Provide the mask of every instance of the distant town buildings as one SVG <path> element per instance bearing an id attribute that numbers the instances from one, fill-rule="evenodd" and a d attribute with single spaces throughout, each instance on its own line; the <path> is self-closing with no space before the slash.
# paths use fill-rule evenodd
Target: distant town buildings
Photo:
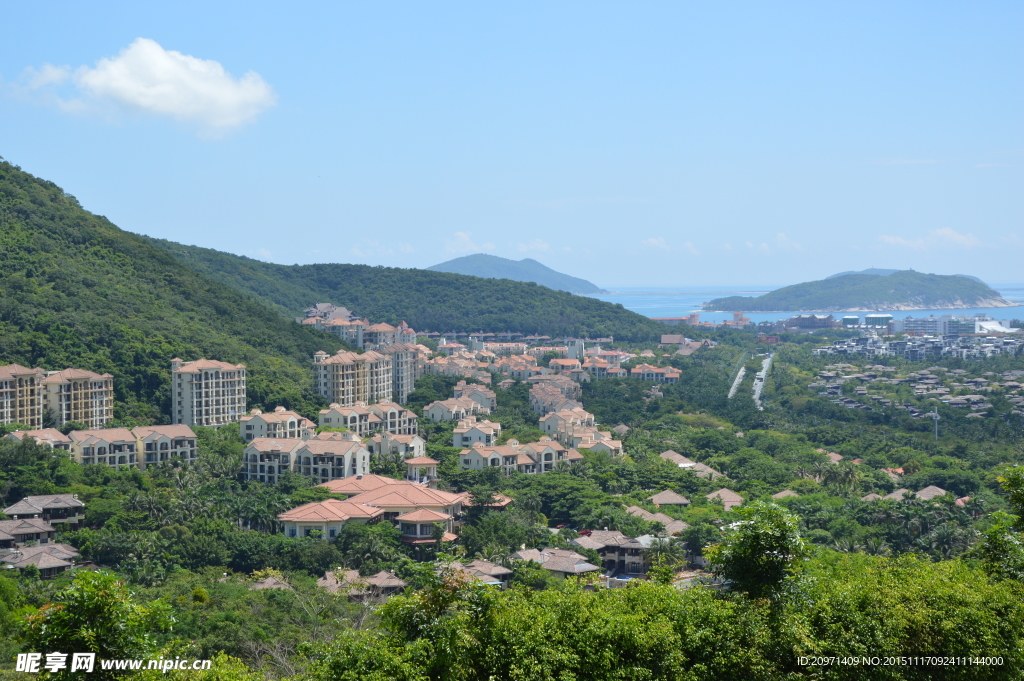
<path id="1" fill-rule="evenodd" d="M 204 359 L 188 362 L 175 357 L 171 362 L 172 422 L 178 424 L 217 427 L 225 424 L 238 422 L 244 414 L 247 402 L 246 389 L 246 365 Z"/>

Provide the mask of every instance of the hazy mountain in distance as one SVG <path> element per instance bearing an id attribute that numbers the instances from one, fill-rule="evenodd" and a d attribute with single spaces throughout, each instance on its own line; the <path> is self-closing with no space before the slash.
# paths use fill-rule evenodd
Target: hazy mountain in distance
<path id="1" fill-rule="evenodd" d="M 523 282 L 533 282 L 552 289 L 581 294 L 604 293 L 608 292 L 585 280 L 558 272 L 533 259 L 528 258 L 518 261 L 487 254 L 474 254 L 457 258 L 426 268 L 427 270 L 489 278 L 507 279 Z"/>
<path id="2" fill-rule="evenodd" d="M 869 268 L 861 271 L 849 271 L 841 272 L 825 278 L 830 279 L 851 274 L 868 274 L 884 276 L 888 276 L 904 270 L 892 269 Z M 981 283 L 985 283 L 979 278 L 971 275 L 961 274 L 950 275 L 953 276 L 958 276 L 967 278 Z"/>

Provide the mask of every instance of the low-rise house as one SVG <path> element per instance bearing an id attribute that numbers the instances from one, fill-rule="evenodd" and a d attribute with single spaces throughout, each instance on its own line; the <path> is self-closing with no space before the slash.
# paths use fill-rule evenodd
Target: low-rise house
<path id="1" fill-rule="evenodd" d="M 271 575 L 263 579 L 255 582 L 250 583 L 248 588 L 255 591 L 262 590 L 275 590 L 294 591 L 293 587 L 285 581 L 275 576 Z"/>
<path id="2" fill-rule="evenodd" d="M 404 481 L 384 476 L 373 474 L 364 474 L 330 481 L 318 485 L 327 489 L 333 494 L 344 494 L 350 497 L 389 485 L 404 485 Z"/>
<path id="3" fill-rule="evenodd" d="M 915 496 L 922 500 L 931 500 L 945 495 L 949 492 L 937 486 L 931 485 L 916 492 Z"/>
<path id="4" fill-rule="evenodd" d="M 35 566 L 39 571 L 41 579 L 48 579 L 73 568 L 76 560 L 79 556 L 78 550 L 69 545 L 60 543 L 50 543 L 42 545 L 26 546 L 19 546 L 7 552 L 0 551 L 0 559 L 8 569 L 14 569 L 23 570 L 31 565 Z M 2 544 L 4 533 L 0 529 L 0 544 Z"/>
<path id="5" fill-rule="evenodd" d="M 477 402 L 484 411 L 477 412 L 488 414 L 492 411 L 497 408 L 497 400 L 494 391 L 478 384 L 468 384 L 464 381 L 460 381 L 454 388 L 454 398 L 467 398 Z"/>
<path id="6" fill-rule="evenodd" d="M 726 510 L 730 510 L 736 506 L 742 505 L 743 499 L 740 495 L 733 491 L 726 488 L 722 488 L 705 496 L 710 500 L 720 500 Z"/>
<path id="7" fill-rule="evenodd" d="M 397 481 L 398 484 L 384 485 L 351 497 L 347 500 L 383 509 L 387 520 L 394 520 L 402 514 L 421 509 L 428 509 L 441 512 L 457 519 L 461 518 L 464 504 L 468 497 L 467 493 L 456 494 L 434 489 L 418 484 L 406 481 Z"/>
<path id="8" fill-rule="evenodd" d="M 504 589 L 508 588 L 510 578 L 513 574 L 513 570 L 492 562 L 478 559 L 467 563 L 454 562 L 451 567 L 456 571 L 477 581 Z"/>
<path id="9" fill-rule="evenodd" d="M 423 416 L 434 422 L 449 421 L 461 421 L 469 417 L 479 414 L 489 414 L 489 411 L 482 411 L 479 403 L 468 398 L 453 398 L 445 400 L 434 401 L 426 406 L 423 411 Z"/>
<path id="10" fill-rule="evenodd" d="M 283 406 L 277 406 L 273 412 L 265 413 L 258 409 L 252 409 L 247 416 L 240 417 L 240 430 L 242 437 L 245 441 L 251 441 L 257 438 L 266 437 L 280 439 L 309 439 L 315 435 L 316 424 L 293 411 L 286 410 Z"/>
<path id="11" fill-rule="evenodd" d="M 675 519 L 661 512 L 653 513 L 647 511 L 637 506 L 631 506 L 626 509 L 626 513 L 645 520 L 649 522 L 658 522 L 662 524 L 665 529 L 665 534 L 670 536 L 677 534 L 690 527 L 688 524 L 683 521 Z"/>
<path id="12" fill-rule="evenodd" d="M 642 380 L 673 384 L 677 382 L 680 376 L 680 372 L 672 367 L 657 367 L 644 363 L 633 367 L 630 371 L 630 377 Z"/>
<path id="13" fill-rule="evenodd" d="M 195 460 L 198 456 L 197 441 L 196 435 L 189 426 L 181 424 L 158 426 L 142 426 L 131 429 L 137 441 L 137 450 L 142 454 L 144 462 L 143 467 L 148 464 L 177 459 L 185 461 Z"/>
<path id="14" fill-rule="evenodd" d="M 440 462 L 428 457 L 420 456 L 405 460 L 406 472 L 406 479 L 409 481 L 433 486 L 438 477 L 437 468 Z"/>
<path id="15" fill-rule="evenodd" d="M 685 506 L 690 504 L 690 501 L 686 498 L 671 490 L 665 490 L 649 497 L 649 499 L 656 505 L 674 505 Z"/>
<path id="16" fill-rule="evenodd" d="M 402 536 L 400 541 L 414 545 L 419 545 L 435 543 L 438 538 L 434 536 L 439 532 L 441 541 L 454 541 L 458 537 L 452 532 L 454 528 L 452 516 L 443 512 L 426 508 L 422 508 L 401 514 L 394 519 L 398 523 Z"/>
<path id="17" fill-rule="evenodd" d="M 801 495 L 791 490 L 787 489 L 782 491 L 775 494 L 771 495 L 771 498 L 776 500 L 791 497 L 798 497 Z"/>
<path id="18" fill-rule="evenodd" d="M 347 523 L 352 522 L 371 524 L 378 522 L 385 515 L 382 509 L 347 500 L 343 501 L 328 499 L 323 501 L 307 503 L 277 516 L 286 537 L 307 537 L 317 535 L 328 540 L 335 538 Z"/>
<path id="19" fill-rule="evenodd" d="M 577 576 L 600 571 L 600 567 L 589 563 L 585 557 L 571 550 L 552 548 L 532 549 L 518 551 L 511 556 L 512 560 L 536 562 L 556 576 L 563 579 L 569 576 Z"/>
<path id="20" fill-rule="evenodd" d="M 466 447 L 478 443 L 487 446 L 496 444 L 501 432 L 501 427 L 500 423 L 477 419 L 471 416 L 459 422 L 453 431 L 453 447 Z"/>
<path id="21" fill-rule="evenodd" d="M 56 530 L 50 523 L 40 518 L 23 518 L 19 519 L 0 520 L 0 550 L 14 549 L 29 542 L 35 542 L 39 544 L 47 544 L 52 542 Z"/>
<path id="22" fill-rule="evenodd" d="M 69 435 L 71 442 L 70 450 L 72 458 L 80 464 L 100 464 L 118 468 L 140 468 L 140 462 L 138 456 L 138 443 L 135 434 L 125 428 L 110 428 L 96 430 L 72 431 Z"/>
<path id="23" fill-rule="evenodd" d="M 38 444 L 68 451 L 70 450 L 71 443 L 71 439 L 66 435 L 54 428 L 23 431 L 15 431 L 8 434 L 6 437 L 20 441 L 30 440 Z"/>
<path id="24" fill-rule="evenodd" d="M 325 572 L 324 576 L 318 581 L 318 585 L 332 594 L 347 589 L 350 600 L 360 600 L 365 597 L 378 598 L 386 598 L 407 588 L 407 583 L 399 578 L 392 572 L 383 570 L 373 575 L 365 577 L 360 576 L 357 570 L 339 570 Z"/>
<path id="25" fill-rule="evenodd" d="M 36 518 L 51 524 L 69 524 L 74 530 L 85 517 L 85 504 L 79 500 L 77 494 L 56 494 L 46 495 L 28 496 L 3 510 L 4 514 L 15 520 L 20 520 Z"/>
<path id="26" fill-rule="evenodd" d="M 365 444 L 371 455 L 388 454 L 405 458 L 416 457 L 422 457 L 425 453 L 425 441 L 418 435 L 399 435 L 386 432 L 377 434 L 366 440 Z"/>
<path id="27" fill-rule="evenodd" d="M 669 450 L 658 455 L 662 458 L 675 464 L 680 468 L 692 471 L 696 476 L 713 480 L 722 477 L 726 477 L 722 473 L 702 463 L 694 461 L 671 450 Z"/>

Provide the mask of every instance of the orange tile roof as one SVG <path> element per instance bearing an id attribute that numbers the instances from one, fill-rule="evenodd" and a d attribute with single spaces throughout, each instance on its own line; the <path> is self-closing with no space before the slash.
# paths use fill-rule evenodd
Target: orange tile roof
<path id="1" fill-rule="evenodd" d="M 328 499 L 320 502 L 311 502 L 278 515 L 280 521 L 304 522 L 347 521 L 351 519 L 368 519 L 380 516 L 385 512 L 381 509 L 346 500 L 342 501 L 332 499 Z"/>
<path id="2" fill-rule="evenodd" d="M 407 484 L 408 482 L 374 474 L 365 474 L 367 475 L 356 476 L 333 480 L 317 485 L 327 489 L 332 493 L 337 494 L 356 495 L 386 486 Z"/>

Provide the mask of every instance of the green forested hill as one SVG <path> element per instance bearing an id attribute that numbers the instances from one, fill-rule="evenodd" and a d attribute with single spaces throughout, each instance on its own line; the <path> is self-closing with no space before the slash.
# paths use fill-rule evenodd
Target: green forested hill
<path id="1" fill-rule="evenodd" d="M 929 309 L 1011 306 L 1011 304 L 981 281 L 960 275 L 936 275 L 907 270 L 887 275 L 853 273 L 781 288 L 758 297 L 734 296 L 713 300 L 705 305 L 705 310 L 744 311 L 854 311 Z"/>
<path id="2" fill-rule="evenodd" d="M 5 162 L 0 162 L 0 362 L 56 369 L 72 366 L 115 375 L 116 416 L 158 421 L 169 411 L 169 360 L 177 355 L 187 360 L 207 357 L 249 365 L 249 399 L 252 406 L 284 405 L 299 408 L 318 402 L 310 390 L 309 362 L 313 351 L 337 349 L 342 344 L 332 335 L 301 327 L 269 307 L 185 266 L 143 238 L 117 228 L 107 220 L 83 210 L 76 200 L 52 183 L 34 177 Z"/>
<path id="3" fill-rule="evenodd" d="M 450 331 L 513 331 L 558 336 L 614 336 L 621 340 L 654 341 L 670 330 L 663 325 L 617 305 L 546 288 L 533 283 L 493 279 L 415 269 L 389 268 L 347 264 L 277 265 L 213 250 L 150 238 L 150 243 L 165 249 L 185 265 L 293 316 L 314 302 L 330 302 L 347 307 L 363 317 L 393 323 L 405 320 L 417 330 Z"/>
<path id="4" fill-rule="evenodd" d="M 487 254 L 478 253 L 461 257 L 432 266 L 426 269 L 433 271 L 461 274 L 473 276 L 536 283 L 553 289 L 580 294 L 605 293 L 603 289 L 586 280 L 558 272 L 531 258 L 525 258 L 519 261 Z"/>

